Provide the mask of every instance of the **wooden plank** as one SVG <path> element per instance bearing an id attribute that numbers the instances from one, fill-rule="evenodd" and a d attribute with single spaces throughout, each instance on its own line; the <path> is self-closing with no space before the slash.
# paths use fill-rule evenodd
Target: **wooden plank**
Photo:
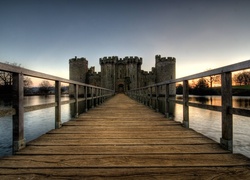
<path id="1" fill-rule="evenodd" d="M 26 168 L 18 169 L 6 168 L 0 169 L 0 180 L 19 179 L 37 179 L 41 180 L 54 179 L 107 179 L 111 180 L 124 179 L 137 179 L 141 180 L 148 179 L 219 179 L 250 179 L 249 168 L 245 167 L 194 167 L 160 168 L 97 168 L 80 168 L 74 169 L 69 167 L 69 168 L 46 168 L 24 169 Z"/>
<path id="2" fill-rule="evenodd" d="M 87 133 L 81 132 L 77 133 L 73 132 L 66 133 L 64 132 L 62 133 L 59 131 L 56 132 L 44 135 L 52 138 L 63 138 L 67 139 L 84 138 L 128 138 L 146 138 L 150 139 L 161 138 L 171 137 L 169 138 L 178 137 L 184 138 L 197 137 L 203 137 L 203 136 L 197 133 L 188 131 L 183 132 L 183 131 L 170 132 L 163 132 L 159 133 L 153 132 L 154 133 L 149 132 L 145 134 L 146 133 L 139 133 L 133 132 L 125 134 L 123 133 L 104 133 L 106 132 L 100 133 L 91 132 Z"/>
<path id="3" fill-rule="evenodd" d="M 32 155 L 37 154 L 37 155 L 41 154 L 45 155 L 50 154 L 71 154 L 71 155 L 75 154 L 79 155 L 104 154 L 139 154 L 174 154 L 197 153 L 228 153 L 228 151 L 222 150 L 218 144 L 206 144 L 186 145 L 175 144 L 173 145 L 160 145 L 155 144 L 151 145 L 127 145 L 129 146 L 121 145 L 116 145 L 94 146 L 67 146 L 63 145 L 59 146 L 30 146 L 16 153 L 19 154 L 28 154 Z"/>
<path id="4" fill-rule="evenodd" d="M 167 155 L 161 154 L 159 155 L 84 155 L 86 156 L 78 155 L 33 155 L 31 156 L 17 155 L 13 157 L 7 157 L 2 159 L 0 166 L 2 168 L 9 168 L 13 167 L 20 168 L 67 168 L 90 168 L 105 167 L 109 168 L 113 167 L 124 168 L 134 168 L 139 167 L 143 168 L 162 167 L 214 167 L 250 166 L 250 162 L 247 158 L 241 155 L 231 154 L 177 154 Z"/>
<path id="5" fill-rule="evenodd" d="M 194 138 L 184 138 L 186 139 L 180 138 L 173 138 L 157 139 L 142 139 L 144 138 L 137 139 L 133 138 L 129 139 L 119 139 L 109 138 L 111 139 L 103 138 L 98 138 L 100 139 L 94 138 L 88 138 L 70 139 L 64 140 L 66 139 L 61 139 L 46 137 L 48 138 L 42 137 L 40 138 L 35 140 L 28 143 L 27 146 L 56 146 L 60 145 L 71 146 L 80 146 L 97 145 L 101 145 L 99 146 L 106 145 L 152 145 L 159 144 L 163 145 L 170 144 L 184 144 L 182 145 L 188 144 L 192 145 L 199 144 L 217 144 L 217 143 L 210 139 L 202 137 Z"/>
<path id="6" fill-rule="evenodd" d="M 94 127 L 103 126 L 109 126 L 107 127 L 114 126 L 128 126 L 132 127 L 136 126 L 140 126 L 144 127 L 145 126 L 152 126 L 150 127 L 157 126 L 180 126 L 181 123 L 179 121 L 179 123 L 172 121 L 165 121 L 167 122 L 159 121 L 131 121 L 133 120 L 129 121 L 130 120 L 125 121 L 119 120 L 121 121 L 115 120 L 102 120 L 104 119 L 98 120 L 95 119 L 91 120 L 74 120 L 68 121 L 68 122 L 63 124 L 63 126 L 96 126 Z"/>

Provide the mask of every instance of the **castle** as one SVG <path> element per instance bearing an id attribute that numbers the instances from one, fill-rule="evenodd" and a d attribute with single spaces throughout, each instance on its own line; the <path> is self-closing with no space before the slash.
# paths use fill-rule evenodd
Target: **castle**
<path id="1" fill-rule="evenodd" d="M 95 67 L 88 68 L 88 60 L 84 58 L 78 58 L 76 57 L 69 60 L 69 79 L 93 85 L 115 90 L 117 93 L 121 92 L 125 92 L 131 89 L 147 86 L 153 84 L 172 79 L 175 79 L 175 71 L 176 59 L 172 57 L 162 57 L 159 55 L 155 55 L 155 65 L 150 72 L 145 71 L 141 69 L 142 62 L 142 58 L 136 57 L 138 56 L 132 57 L 118 58 L 118 56 L 106 57 L 100 58 L 101 72 L 95 72 Z M 175 95 L 175 86 L 171 84 L 170 89 L 170 94 Z M 73 90 L 74 89 L 70 88 L 70 94 L 73 94 Z"/>

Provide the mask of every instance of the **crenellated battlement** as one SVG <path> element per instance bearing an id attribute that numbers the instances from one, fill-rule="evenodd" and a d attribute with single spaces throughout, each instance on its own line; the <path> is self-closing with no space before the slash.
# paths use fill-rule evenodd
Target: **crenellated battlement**
<path id="1" fill-rule="evenodd" d="M 79 61 L 87 61 L 87 59 L 85 57 L 77 58 L 77 56 L 73 57 L 75 58 L 69 59 L 69 63 L 71 63 Z"/>
<path id="2" fill-rule="evenodd" d="M 142 64 L 142 59 L 140 56 L 140 58 L 137 56 L 129 56 L 131 57 L 126 56 L 124 59 L 125 62 L 128 63 Z"/>
<path id="3" fill-rule="evenodd" d="M 99 61 L 101 65 L 104 64 L 114 64 L 119 63 L 124 64 L 133 63 L 138 64 L 142 64 L 142 60 L 141 56 L 140 58 L 137 56 L 127 56 L 123 58 L 118 58 L 118 56 L 111 56 L 107 57 L 104 57 L 99 59 Z"/>
<path id="4" fill-rule="evenodd" d="M 117 62 L 118 60 L 118 56 L 110 56 L 108 57 L 104 57 L 99 59 L 99 63 L 102 64 L 113 64 Z"/>
<path id="5" fill-rule="evenodd" d="M 161 57 L 161 55 L 156 55 L 155 58 L 156 63 L 164 62 L 175 63 L 176 61 L 175 57 L 166 57 L 168 58 L 164 57 Z"/>

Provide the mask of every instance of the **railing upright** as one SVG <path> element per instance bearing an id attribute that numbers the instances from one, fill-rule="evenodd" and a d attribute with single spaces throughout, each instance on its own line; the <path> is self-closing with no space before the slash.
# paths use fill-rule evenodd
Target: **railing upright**
<path id="1" fill-rule="evenodd" d="M 232 73 L 230 72 L 226 72 L 228 73 L 222 73 L 221 78 L 222 90 L 221 88 L 222 98 L 222 137 L 220 140 L 221 145 L 226 149 L 230 150 L 231 152 L 233 149 L 233 140 L 232 142 L 233 136 L 233 117 L 231 113 L 230 114 L 230 109 L 232 109 Z"/>
<path id="2" fill-rule="evenodd" d="M 166 84 L 165 87 L 165 117 L 168 118 L 169 118 L 169 112 L 170 114 L 169 109 L 169 84 Z"/>
<path id="3" fill-rule="evenodd" d="M 13 73 L 13 107 L 15 110 L 15 115 L 14 113 L 12 120 L 13 118 L 13 153 L 14 153 L 25 147 L 26 141 L 25 143 L 24 132 L 24 104 L 23 99 L 24 101 L 23 84 L 23 74 L 17 73 Z"/>
<path id="4" fill-rule="evenodd" d="M 152 89 L 153 87 L 151 85 L 150 90 L 150 108 L 153 108 L 153 98 Z"/>
<path id="5" fill-rule="evenodd" d="M 56 129 L 60 128 L 62 124 L 61 119 L 61 82 L 59 81 L 55 81 L 55 100 L 56 104 L 55 111 L 55 129 Z"/>
<path id="6" fill-rule="evenodd" d="M 74 85 L 74 91 L 75 89 L 74 93 L 75 103 L 75 117 L 78 117 L 79 113 L 78 115 L 79 111 L 79 97 L 78 99 L 79 91 L 79 85 L 77 84 Z"/>
<path id="7" fill-rule="evenodd" d="M 159 112 L 159 87 L 157 84 L 156 89 L 156 112 Z"/>
<path id="8" fill-rule="evenodd" d="M 85 86 L 84 92 L 85 104 L 85 112 L 89 111 L 88 110 L 88 99 L 87 101 L 88 98 L 88 94 L 87 96 L 88 92 L 88 86 Z"/>
<path id="9" fill-rule="evenodd" d="M 189 128 L 189 108 L 188 104 L 189 98 L 189 89 L 188 80 L 184 80 L 183 83 L 183 126 L 187 128 Z"/>

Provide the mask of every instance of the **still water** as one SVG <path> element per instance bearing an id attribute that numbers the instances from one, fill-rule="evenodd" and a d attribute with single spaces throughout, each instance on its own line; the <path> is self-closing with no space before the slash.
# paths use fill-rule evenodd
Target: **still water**
<path id="1" fill-rule="evenodd" d="M 218 112 L 206 110 L 190 107 L 190 128 L 195 130 L 218 142 L 220 141 L 221 133 L 221 114 Z M 24 117 L 25 134 L 25 138 L 27 142 L 33 140 L 50 130 L 54 128 L 54 114 L 55 108 L 49 108 L 47 109 L 39 110 L 26 113 Z M 234 153 L 240 153 L 250 157 L 250 118 L 248 117 L 238 116 L 234 115 L 233 119 L 234 130 L 233 128 L 234 136 Z M 4 117 L 0 119 L 0 156 L 11 155 L 12 151 L 12 117 Z M 47 103 L 54 102 L 54 96 L 30 96 L 25 98 L 25 106 L 34 105 Z M 221 105 L 221 100 L 219 96 L 191 96 L 189 101 L 194 102 L 202 103 L 204 104 Z M 250 97 L 233 97 L 233 106 L 243 108 L 250 109 Z M 62 122 L 65 122 L 71 119 L 70 104 L 62 105 Z M 182 121 L 182 105 L 176 104 L 175 107 L 175 114 L 174 121 Z M 0 109 L 10 105 L 9 103 L 4 102 L 0 100 Z M 70 99 L 67 96 L 63 96 L 61 101 Z M 181 96 L 177 96 L 177 99 L 181 98 Z"/>

